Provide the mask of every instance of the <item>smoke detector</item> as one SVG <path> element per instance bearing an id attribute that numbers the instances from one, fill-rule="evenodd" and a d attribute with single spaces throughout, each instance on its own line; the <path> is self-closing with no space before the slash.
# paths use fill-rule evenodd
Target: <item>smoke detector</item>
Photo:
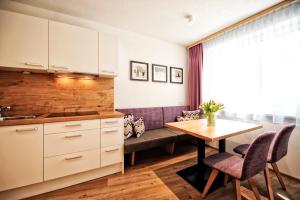
<path id="1" fill-rule="evenodd" d="M 185 15 L 185 18 L 188 24 L 190 25 L 194 24 L 195 20 L 195 17 L 193 15 L 189 14 Z"/>

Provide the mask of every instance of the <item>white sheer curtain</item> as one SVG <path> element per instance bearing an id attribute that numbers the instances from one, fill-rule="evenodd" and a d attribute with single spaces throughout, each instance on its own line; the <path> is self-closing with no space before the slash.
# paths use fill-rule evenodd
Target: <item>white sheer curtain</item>
<path id="1" fill-rule="evenodd" d="M 286 117 L 291 117 L 299 122 L 300 114 L 300 3 L 297 2 L 289 6 L 236 29 L 203 44 L 204 51 L 203 88 L 203 99 L 208 100 L 212 99 L 224 103 L 226 108 L 224 113 L 238 117 L 250 117 L 257 120 L 261 116 L 273 116 L 273 122 L 280 122 Z"/>

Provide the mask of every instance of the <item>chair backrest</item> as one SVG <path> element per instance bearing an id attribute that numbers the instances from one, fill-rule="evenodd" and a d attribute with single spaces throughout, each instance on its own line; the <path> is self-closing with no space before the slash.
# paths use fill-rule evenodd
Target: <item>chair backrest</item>
<path id="1" fill-rule="evenodd" d="M 290 124 L 285 126 L 275 135 L 275 138 L 274 138 L 269 151 L 268 161 L 272 163 L 279 161 L 279 160 L 287 154 L 288 148 L 288 144 L 290 136 L 295 127 L 295 125 L 294 124 Z"/>
<path id="2" fill-rule="evenodd" d="M 245 156 L 242 170 L 242 174 L 241 179 L 244 180 L 252 177 L 260 172 L 265 168 L 267 161 L 269 149 L 273 139 L 275 135 L 275 132 L 267 132 L 256 137 L 254 141 L 251 143 Z"/>

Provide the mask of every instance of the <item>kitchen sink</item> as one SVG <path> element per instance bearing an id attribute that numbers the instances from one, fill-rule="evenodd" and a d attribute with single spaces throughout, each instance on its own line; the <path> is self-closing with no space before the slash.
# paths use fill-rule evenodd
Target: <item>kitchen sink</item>
<path id="1" fill-rule="evenodd" d="M 41 115 L 17 115 L 15 116 L 10 116 L 0 117 L 0 120 L 11 120 L 26 119 L 34 119 L 39 116 Z"/>
<path id="2" fill-rule="evenodd" d="M 46 118 L 64 117 L 82 116 L 91 115 L 96 115 L 100 114 L 96 111 L 82 111 L 78 112 L 71 112 L 57 113 L 53 113 L 49 114 Z"/>

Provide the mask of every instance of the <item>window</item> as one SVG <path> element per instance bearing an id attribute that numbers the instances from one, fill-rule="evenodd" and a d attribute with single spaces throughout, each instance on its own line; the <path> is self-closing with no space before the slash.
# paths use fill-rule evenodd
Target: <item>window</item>
<path id="1" fill-rule="evenodd" d="M 257 116 L 268 115 L 272 115 L 275 120 L 275 115 L 282 116 L 300 117 L 300 103 L 300 4 L 297 3 L 223 35 L 211 41 L 204 43 L 203 98 L 206 101 L 212 99 L 224 103 L 226 108 L 225 112 L 239 117 L 250 116 L 257 119 Z"/>

